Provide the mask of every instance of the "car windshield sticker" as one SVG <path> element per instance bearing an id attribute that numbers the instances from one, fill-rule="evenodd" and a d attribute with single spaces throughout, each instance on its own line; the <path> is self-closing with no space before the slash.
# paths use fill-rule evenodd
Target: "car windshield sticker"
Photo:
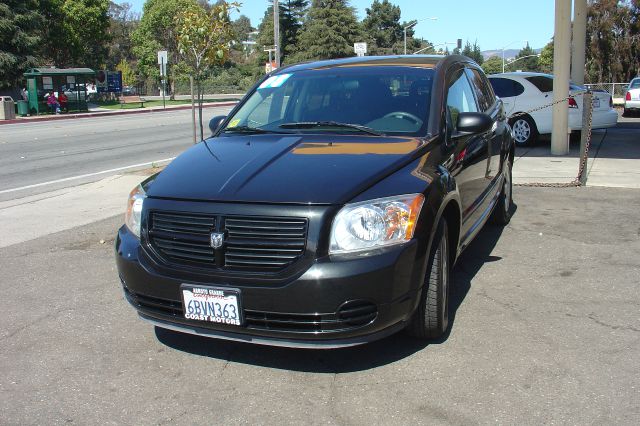
<path id="1" fill-rule="evenodd" d="M 259 89 L 271 88 L 275 88 L 279 87 L 283 84 L 290 78 L 292 74 L 283 74 L 281 75 L 273 76 L 269 78 L 265 81 L 259 86 Z"/>
<path id="2" fill-rule="evenodd" d="M 234 119 L 229 123 L 227 127 L 231 128 L 235 127 L 239 124 L 240 120 L 241 119 Z"/>

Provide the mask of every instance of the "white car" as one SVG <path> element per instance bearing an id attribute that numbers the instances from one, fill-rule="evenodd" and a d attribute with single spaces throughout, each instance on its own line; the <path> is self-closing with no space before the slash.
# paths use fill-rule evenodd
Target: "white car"
<path id="1" fill-rule="evenodd" d="M 512 72 L 510 73 L 496 74 L 488 76 L 495 93 L 502 99 L 506 112 L 509 116 L 520 113 L 525 113 L 553 102 L 553 76 L 548 74 L 525 72 Z M 548 107 L 516 117 L 510 120 L 516 144 L 525 145 L 534 142 L 539 134 L 548 134 L 552 132 L 552 115 L 553 107 Z M 593 92 L 593 101 L 592 130 L 617 126 L 618 114 L 614 108 L 611 95 L 606 92 Z M 569 99 L 569 127 L 571 131 L 582 130 L 582 119 L 583 97 L 581 92 L 585 89 L 570 83 L 570 94 L 576 95 Z"/>
<path id="2" fill-rule="evenodd" d="M 640 76 L 632 80 L 629 85 L 625 96 L 624 111 L 623 115 L 628 116 L 632 111 L 636 112 L 640 112 Z"/>

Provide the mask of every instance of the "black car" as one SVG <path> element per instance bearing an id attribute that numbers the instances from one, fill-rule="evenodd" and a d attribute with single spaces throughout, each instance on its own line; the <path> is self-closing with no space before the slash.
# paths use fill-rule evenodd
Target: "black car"
<path id="1" fill-rule="evenodd" d="M 458 256 L 490 218 L 502 226 L 509 221 L 511 208 L 511 172 L 515 147 L 503 108 L 479 66 L 464 56 L 411 56 L 353 58 L 300 64 L 278 69 L 255 86 L 228 116 L 212 119 L 212 137 L 188 149 L 158 174 L 146 180 L 131 192 L 124 226 L 119 230 L 115 245 L 118 270 L 125 296 L 142 318 L 157 326 L 193 334 L 247 342 L 298 347 L 344 347 L 372 341 L 404 329 L 418 338 L 437 338 L 448 330 L 451 269 Z"/>

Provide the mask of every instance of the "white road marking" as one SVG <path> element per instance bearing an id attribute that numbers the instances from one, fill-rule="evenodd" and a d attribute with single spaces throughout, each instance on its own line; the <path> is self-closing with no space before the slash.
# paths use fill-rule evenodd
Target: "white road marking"
<path id="1" fill-rule="evenodd" d="M 55 180 L 19 187 L 3 190 L 0 191 L 1 194 L 19 191 L 53 184 L 95 176 L 103 174 L 115 172 L 157 164 L 172 161 L 175 157 L 163 159 L 142 163 L 126 166 L 91 173 L 75 176 Z"/>

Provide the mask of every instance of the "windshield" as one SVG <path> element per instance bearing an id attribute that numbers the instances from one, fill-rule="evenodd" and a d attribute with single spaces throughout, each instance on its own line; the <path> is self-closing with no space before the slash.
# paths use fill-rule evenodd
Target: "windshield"
<path id="1" fill-rule="evenodd" d="M 275 75 L 265 80 L 235 114 L 229 120 L 224 133 L 255 131 L 268 131 L 293 133 L 316 132 L 420 135 L 426 131 L 433 73 L 432 69 L 393 66 L 355 67 L 313 69 Z"/>
<path id="2" fill-rule="evenodd" d="M 631 83 L 629 87 L 629 89 L 633 89 L 640 88 L 640 79 L 634 79 Z"/>

